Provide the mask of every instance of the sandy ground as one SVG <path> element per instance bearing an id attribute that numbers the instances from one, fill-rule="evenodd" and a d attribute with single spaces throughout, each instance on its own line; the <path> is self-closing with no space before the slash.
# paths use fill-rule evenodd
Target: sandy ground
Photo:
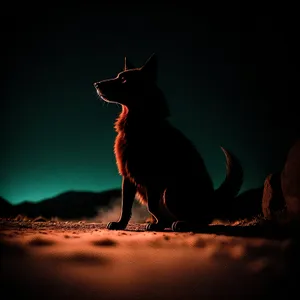
<path id="1" fill-rule="evenodd" d="M 248 237 L 238 237 L 213 234 L 162 232 L 144 232 L 145 224 L 130 224 L 126 231 L 108 231 L 103 223 L 69 222 L 11 222 L 1 221 L 0 268 L 1 292 L 8 296 L 4 299 L 13 299 L 27 296 L 33 299 L 228 299 L 260 299 L 268 295 L 284 296 L 286 300 L 292 297 L 292 292 L 299 282 L 298 259 L 298 242 L 288 238 L 279 240 Z"/>

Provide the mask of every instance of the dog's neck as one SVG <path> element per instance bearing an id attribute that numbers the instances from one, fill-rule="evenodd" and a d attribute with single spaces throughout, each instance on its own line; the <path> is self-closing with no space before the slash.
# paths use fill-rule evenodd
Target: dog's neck
<path id="1" fill-rule="evenodd" d="M 115 123 L 115 129 L 117 133 L 124 133 L 128 131 L 136 131 L 134 130 L 140 131 L 142 125 L 144 130 L 148 127 L 154 130 L 156 129 L 153 127 L 158 127 L 163 123 L 164 123 L 168 122 L 167 118 L 150 114 L 148 113 L 143 113 L 140 111 L 129 110 L 126 106 L 122 105 L 122 110 Z"/>

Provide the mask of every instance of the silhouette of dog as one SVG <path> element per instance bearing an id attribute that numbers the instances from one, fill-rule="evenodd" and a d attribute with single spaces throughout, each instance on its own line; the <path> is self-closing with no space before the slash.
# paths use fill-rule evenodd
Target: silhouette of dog
<path id="1" fill-rule="evenodd" d="M 116 230 L 125 229 L 131 217 L 132 206 L 135 197 L 142 203 L 146 205 L 154 221 L 147 226 L 147 230 L 159 231 L 169 227 L 174 231 L 189 231 L 198 229 L 209 224 L 220 211 L 226 209 L 226 203 L 233 200 L 239 191 L 243 181 L 243 171 L 238 159 L 228 151 L 221 147 L 225 155 L 227 172 L 225 180 L 215 192 L 213 185 L 202 158 L 194 146 L 179 130 L 172 126 L 168 120 L 170 113 L 164 95 L 157 85 L 157 58 L 154 53 L 141 68 L 136 68 L 125 59 L 125 68 L 115 78 L 101 81 L 94 84 L 98 94 L 105 102 L 121 104 L 122 110 L 114 125 L 117 135 L 115 140 L 114 149 L 118 170 L 122 178 L 122 209 L 119 221 L 108 223 L 107 228 Z"/>

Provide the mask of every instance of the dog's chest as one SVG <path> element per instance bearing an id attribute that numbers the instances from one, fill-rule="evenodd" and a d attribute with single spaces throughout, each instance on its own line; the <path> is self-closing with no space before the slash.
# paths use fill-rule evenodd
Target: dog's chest
<path id="1" fill-rule="evenodd" d="M 118 134 L 118 135 L 115 141 L 114 149 L 118 168 L 119 172 L 122 176 L 128 176 L 134 178 L 136 182 L 141 182 L 145 180 L 150 176 L 155 173 L 160 166 L 162 161 L 164 160 L 163 153 L 159 150 L 161 146 L 159 143 L 159 139 L 155 138 L 151 135 L 145 135 L 127 136 L 124 134 Z"/>

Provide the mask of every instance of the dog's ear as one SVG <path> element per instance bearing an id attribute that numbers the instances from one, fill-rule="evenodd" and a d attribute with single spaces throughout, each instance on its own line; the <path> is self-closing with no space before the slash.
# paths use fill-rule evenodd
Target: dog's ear
<path id="1" fill-rule="evenodd" d="M 152 80 L 155 81 L 157 80 L 157 58 L 155 54 L 156 53 L 153 53 L 143 66 L 140 69 L 143 73 L 144 74 Z"/>
<path id="2" fill-rule="evenodd" d="M 126 58 L 128 57 L 125 57 L 124 66 L 124 71 L 131 69 L 135 69 L 136 67 Z"/>

